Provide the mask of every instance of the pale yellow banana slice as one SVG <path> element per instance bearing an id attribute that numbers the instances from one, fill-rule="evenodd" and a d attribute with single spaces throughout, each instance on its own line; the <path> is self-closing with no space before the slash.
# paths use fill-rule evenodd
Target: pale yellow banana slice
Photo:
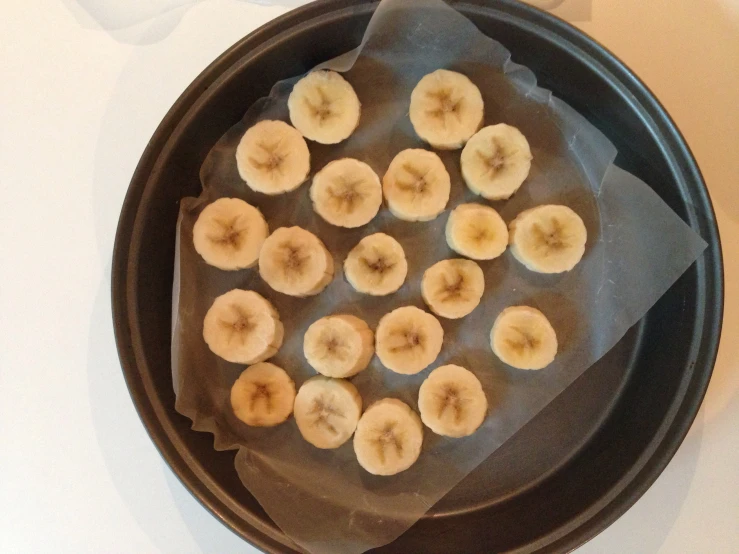
<path id="1" fill-rule="evenodd" d="M 242 137 L 236 151 L 237 168 L 241 177 L 252 190 L 270 195 L 277 195 L 294 190 L 306 181 L 310 168 L 310 154 L 304 138 L 297 130 L 282 121 L 264 120 L 249 128 Z"/>
<path id="2" fill-rule="evenodd" d="M 454 438 L 468 436 L 477 430 L 484 420 L 487 412 L 488 403 L 480 382 L 472 372 L 458 365 L 444 365 L 433 370 L 422 384 L 419 390 L 418 406 L 423 423 L 437 434 Z"/>
<path id="3" fill-rule="evenodd" d="M 437 154 L 423 149 L 405 149 L 395 156 L 383 178 L 383 192 L 390 211 L 400 219 L 410 221 L 427 221 L 436 218 L 444 209 L 449 199 L 451 187 L 450 177 L 442 161 Z"/>
<path id="4" fill-rule="evenodd" d="M 374 353 L 374 334 L 366 323 L 358 317 L 350 315 L 334 315 L 324 317 L 311 324 L 304 336 L 303 348 L 305 357 L 310 365 L 318 372 L 329 377 L 350 377 L 365 369 L 369 363 Z"/>
<path id="5" fill-rule="evenodd" d="M 448 70 L 440 69 L 423 77 L 411 93 L 409 114 L 411 122 L 418 136 L 435 148 L 447 150 L 461 148 L 465 143 L 482 125 L 484 114 L 483 100 L 479 89 L 469 78 L 462 74 Z"/>
<path id="6" fill-rule="evenodd" d="M 423 276 L 421 286 L 422 297 L 434 314 L 450 319 L 457 319 L 465 316 L 472 312 L 479 304 L 484 291 L 485 281 L 483 271 L 476 262 L 464 259 L 451 259 L 440 261 L 426 270 Z"/>
<path id="7" fill-rule="evenodd" d="M 308 231 L 297 226 L 288 228 L 283 227 L 276 230 L 264 241 L 259 258 L 259 271 L 261 276 L 270 287 L 277 291 L 288 295 L 300 297 L 314 295 L 322 291 L 333 278 L 334 270 L 333 258 L 320 239 Z"/>
<path id="8" fill-rule="evenodd" d="M 382 296 L 396 292 L 402 285 L 407 275 L 408 266 L 405 254 L 401 245 L 392 237 L 383 233 L 377 233 L 363 238 L 349 253 L 344 263 L 344 273 L 348 281 L 356 291 L 369 295 Z"/>
<path id="9" fill-rule="evenodd" d="M 367 224 L 376 216 L 382 204 L 382 187 L 379 178 L 369 165 L 356 159 L 344 158 L 329 163 L 314 176 L 310 192 L 314 210 L 327 222 L 340 227 L 353 228 Z"/>
<path id="10" fill-rule="evenodd" d="M 283 369 L 269 362 L 262 362 L 251 366 L 243 371 L 232 387 L 230 397 L 231 406 L 237 418 L 251 426 L 269 427 L 277 425 L 285 421 L 292 412 L 296 395 L 294 382 Z"/>
<path id="11" fill-rule="evenodd" d="M 301 434 L 306 441 L 321 449 L 331 449 L 339 447 L 351 437 L 355 430 L 362 412 L 362 399 L 357 389 L 350 382 L 340 379 L 333 379 L 321 376 L 317 376 L 308 380 L 301 386 L 295 399 L 294 410 L 295 419 Z"/>
<path id="12" fill-rule="evenodd" d="M 364 413 L 360 419 L 355 432 L 353 443 L 358 462 L 368 472 L 375 475 L 393 475 L 405 470 L 416 462 L 420 454 L 423 441 L 423 428 L 420 418 L 408 405 L 396 399 L 386 398 L 371 405 Z"/>
<path id="13" fill-rule="evenodd" d="M 263 243 L 269 232 L 267 223 L 259 210 L 242 200 L 235 198 L 221 198 L 210 204 L 201 212 L 193 228 L 193 240 L 195 249 L 208 264 L 224 270 L 233 270 L 251 267 L 256 264 Z"/>
<path id="14" fill-rule="evenodd" d="M 559 273 L 571 270 L 583 257 L 587 238 L 587 231 L 581 218 L 571 208 L 561 205 L 544 205 L 522 211 L 509 225 L 509 239 L 513 256 L 529 269 L 541 273 Z"/>
<path id="15" fill-rule="evenodd" d="M 447 221 L 445 232 L 447 243 L 452 250 L 464 256 L 477 260 L 491 260 L 501 255 L 507 247 L 509 238 L 508 228 L 502 218 L 493 208 L 479 204 L 472 203 L 458 205 L 451 213 Z"/>
<path id="16" fill-rule="evenodd" d="M 288 99 L 288 106 L 291 122 L 306 138 L 324 144 L 336 144 L 348 138 L 360 123 L 361 104 L 352 86 L 338 73 L 326 70 L 312 71 L 296 83 Z"/>
<path id="17" fill-rule="evenodd" d="M 238 289 L 234 289 L 216 298 L 205 316 L 203 330 L 203 338 L 213 353 L 230 362 L 248 364 L 260 362 L 274 355 L 283 343 L 284 329 L 277 312 L 270 302 L 256 292 Z"/>
<path id="18" fill-rule="evenodd" d="M 544 368 L 554 360 L 558 347 L 556 333 L 545 315 L 537 309 L 526 306 L 515 306 L 504 309 L 495 320 L 491 333 L 491 346 L 494 353 L 505 363 L 515 368 L 529 370 L 536 370 Z"/>
<path id="19" fill-rule="evenodd" d="M 411 306 L 406 306 L 394 310 L 381 318 L 376 331 L 376 352 L 383 365 L 394 372 L 402 374 L 417 374 L 435 361 L 441 350 L 444 332 L 442 326 L 434 316 L 418 308 Z"/>
<path id="20" fill-rule="evenodd" d="M 485 127 L 476 133 L 466 144 L 461 155 L 461 167 L 462 175 L 469 189 L 475 193 L 491 200 L 507 199 L 516 192 L 529 174 L 532 157 L 529 145 L 523 134 L 517 128 L 504 124 L 498 124 Z"/>

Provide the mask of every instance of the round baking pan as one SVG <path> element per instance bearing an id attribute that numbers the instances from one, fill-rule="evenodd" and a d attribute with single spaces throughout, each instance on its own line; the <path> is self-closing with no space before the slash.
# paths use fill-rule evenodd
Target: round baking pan
<path id="1" fill-rule="evenodd" d="M 513 0 L 451 2 L 485 33 L 507 46 L 515 61 L 532 68 L 542 86 L 551 89 L 605 133 L 619 149 L 617 164 L 647 181 L 672 209 L 709 243 L 708 249 L 616 346 L 401 537 L 377 552 L 558 552 L 573 549 L 604 529 L 639 498 L 669 462 L 692 423 L 707 387 L 717 351 L 722 316 L 723 282 L 720 246 L 714 214 L 699 169 L 678 130 L 649 90 L 615 57 L 567 23 Z M 113 262 L 113 313 L 117 345 L 131 396 L 154 443 L 182 482 L 205 507 L 240 536 L 267 552 L 294 552 L 292 545 L 239 481 L 233 466 L 234 452 L 215 452 L 211 435 L 190 430 L 191 421 L 175 412 L 170 360 L 171 300 L 176 223 L 180 198 L 200 193 L 199 167 L 212 146 L 275 81 L 296 75 L 358 45 L 376 4 L 355 0 L 321 0 L 286 14 L 243 39 L 210 65 L 187 89 L 162 121 L 142 156 L 127 193 L 118 227 Z"/>

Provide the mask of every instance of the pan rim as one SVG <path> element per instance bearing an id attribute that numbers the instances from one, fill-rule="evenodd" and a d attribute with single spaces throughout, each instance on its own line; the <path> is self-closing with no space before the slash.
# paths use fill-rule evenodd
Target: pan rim
<path id="1" fill-rule="evenodd" d="M 496 8 L 489 7 L 484 0 L 454 3 L 467 10 L 494 12 L 513 19 L 524 19 L 580 49 L 591 60 L 607 68 L 608 72 L 632 94 L 665 137 L 661 142 L 667 153 L 680 160 L 685 182 L 694 185 L 691 194 L 698 198 L 688 216 L 693 229 L 700 226 L 694 206 L 699 205 L 704 209 L 701 233 L 710 246 L 698 264 L 698 284 L 713 289 L 714 304 L 703 306 L 703 325 L 691 377 L 673 403 L 674 417 L 665 419 L 636 466 L 612 487 L 613 496 L 601 505 L 593 505 L 566 526 L 527 545 L 546 551 L 570 550 L 592 538 L 618 518 L 648 489 L 672 458 L 688 431 L 703 400 L 717 355 L 723 312 L 723 267 L 716 218 L 703 178 L 681 133 L 654 95 L 625 65 L 598 43 L 570 25 L 532 7 L 506 0 L 500 1 Z M 152 385 L 139 371 L 139 365 L 145 362 L 135 347 L 136 326 L 134 318 L 129 317 L 136 305 L 129 289 L 131 279 L 136 275 L 135 256 L 130 256 L 135 241 L 130 240 L 135 231 L 138 208 L 145 196 L 150 176 L 176 129 L 187 117 L 188 112 L 201 100 L 205 90 L 216 82 L 244 57 L 244 52 L 261 50 L 283 33 L 318 18 L 357 8 L 368 9 L 372 5 L 362 0 L 320 0 L 281 16 L 242 39 L 211 63 L 180 96 L 159 125 L 141 157 L 124 200 L 115 240 L 112 271 L 112 298 L 115 338 L 128 388 L 143 424 L 160 453 L 183 484 L 201 504 L 238 535 L 263 550 L 272 551 L 291 544 L 278 529 L 265 523 L 226 498 L 199 464 L 180 451 L 171 439 L 175 432 L 167 422 Z M 665 145 L 669 138 L 673 145 Z"/>

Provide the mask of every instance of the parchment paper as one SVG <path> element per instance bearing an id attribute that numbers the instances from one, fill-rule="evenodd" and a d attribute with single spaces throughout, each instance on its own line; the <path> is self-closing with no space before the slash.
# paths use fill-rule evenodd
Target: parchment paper
<path id="1" fill-rule="evenodd" d="M 519 127 L 530 142 L 534 158 L 530 176 L 511 200 L 491 203 L 508 223 L 525 208 L 547 203 L 566 204 L 582 216 L 589 234 L 584 260 L 569 273 L 551 276 L 529 272 L 507 252 L 496 260 L 480 263 L 487 280 L 482 304 L 468 317 L 455 321 L 440 319 L 445 331 L 444 348 L 432 367 L 413 377 L 393 374 L 374 359 L 369 368 L 352 379 L 367 405 L 386 396 L 398 397 L 416 409 L 418 388 L 433 367 L 454 362 L 472 370 L 482 383 L 491 407 L 483 425 L 473 436 L 462 439 L 443 439 L 426 429 L 422 454 L 412 468 L 393 477 L 373 477 L 358 466 L 350 441 L 335 451 L 320 451 L 302 439 L 293 420 L 274 428 L 250 428 L 234 418 L 229 405 L 230 386 L 245 367 L 223 361 L 209 351 L 201 336 L 203 319 L 214 298 L 236 287 L 255 290 L 274 303 L 285 325 L 285 343 L 272 361 L 287 370 L 298 386 L 315 374 L 302 355 L 302 337 L 309 324 L 328 314 L 349 313 L 362 317 L 373 329 L 381 316 L 397 307 L 410 304 L 423 307 L 419 283 L 424 270 L 441 259 L 457 257 L 445 244 L 444 229 L 449 210 L 462 202 L 486 202 L 470 193 L 460 177 L 459 151 L 439 152 L 453 180 L 448 210 L 432 222 L 412 223 L 396 220 L 385 207 L 368 226 L 352 230 L 331 227 L 312 211 L 307 183 L 294 192 L 273 198 L 250 191 L 238 176 L 233 153 L 243 132 L 260 119 L 288 119 L 285 100 L 297 78 L 275 84 L 270 96 L 257 102 L 213 148 L 201 169 L 202 195 L 181 201 L 173 300 L 172 362 L 177 411 L 192 419 L 194 429 L 214 433 L 216 449 L 238 449 L 234 464 L 241 480 L 279 527 L 304 550 L 317 553 L 358 553 L 393 540 L 605 353 L 627 332 L 701 253 L 706 245 L 644 182 L 612 165 L 617 151 L 604 135 L 548 91 L 537 87 L 533 73 L 511 61 L 509 52 L 440 0 L 383 0 L 373 17 L 359 48 L 321 66 L 344 71 L 363 104 L 360 126 L 348 140 L 334 147 L 309 143 L 313 173 L 333 159 L 350 156 L 368 162 L 381 177 L 393 156 L 406 147 L 426 147 L 415 135 L 407 115 L 411 90 L 422 76 L 441 67 L 466 73 L 480 87 L 485 103 L 485 125 L 503 122 Z M 227 273 L 206 265 L 192 247 L 192 226 L 203 207 L 219 197 L 239 197 L 260 208 L 272 229 L 296 224 L 317 234 L 333 254 L 338 271 L 332 283 L 318 296 L 298 300 L 271 290 L 252 269 Z M 548 316 L 557 333 L 560 350 L 554 363 L 542 371 L 519 371 L 503 365 L 490 351 L 489 334 L 495 317 L 506 305 L 534 305 Z M 393 235 L 403 245 L 409 261 L 408 280 L 396 294 L 378 298 L 356 294 L 343 277 L 341 267 L 348 252 L 362 237 L 380 231 Z"/>

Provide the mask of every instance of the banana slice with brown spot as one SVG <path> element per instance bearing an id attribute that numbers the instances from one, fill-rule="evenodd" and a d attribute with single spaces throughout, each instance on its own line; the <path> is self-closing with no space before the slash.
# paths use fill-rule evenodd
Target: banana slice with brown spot
<path id="1" fill-rule="evenodd" d="M 567 206 L 555 205 L 544 205 L 521 212 L 509 225 L 509 239 L 513 256 L 530 270 L 542 273 L 559 273 L 571 270 L 583 257 L 587 240 L 587 230 L 581 218 Z"/>
<path id="2" fill-rule="evenodd" d="M 529 306 L 514 306 L 504 309 L 495 320 L 491 333 L 491 346 L 495 354 L 505 363 L 518 369 L 533 370 L 541 369 L 549 365 L 554 359 L 557 353 L 558 345 L 556 334 L 551 324 L 542 312 Z"/>
<path id="3" fill-rule="evenodd" d="M 300 297 L 315 295 L 321 292 L 333 278 L 334 272 L 333 258 L 320 239 L 305 229 L 296 226 L 291 228 L 281 227 L 274 232 L 264 241 L 259 258 L 259 271 L 261 276 L 270 287 L 277 291 L 288 295 Z"/>
<path id="4" fill-rule="evenodd" d="M 358 317 L 350 315 L 334 315 L 324 317 L 311 324 L 304 336 L 303 348 L 305 357 L 310 365 L 318 372 L 329 377 L 350 377 L 365 369 L 368 365 L 374 353 L 374 334 L 366 323 Z"/>
<path id="5" fill-rule="evenodd" d="M 437 434 L 450 437 L 462 437 L 472 435 L 483 422 L 487 413 L 488 403 L 480 382 L 474 374 L 461 366 L 450 364 L 434 369 L 420 387 L 418 403 L 422 421 L 428 427 Z"/>
<path id="6" fill-rule="evenodd" d="M 479 204 L 470 203 L 458 205 L 451 213 L 448 219 L 445 231 L 447 243 L 452 250 L 464 256 L 477 260 L 489 260 L 500 256 L 508 246 L 509 236 L 508 228 L 502 218 L 493 208 Z"/>
<path id="7" fill-rule="evenodd" d="M 278 195 L 294 190 L 306 181 L 310 168 L 310 154 L 304 138 L 297 130 L 282 121 L 264 120 L 249 128 L 242 137 L 236 150 L 236 159 L 238 171 L 241 177 L 252 190 L 269 195 Z"/>
<path id="8" fill-rule="evenodd" d="M 267 359 L 275 354 L 282 344 L 284 336 L 284 329 L 277 312 L 270 302 L 254 291 L 235 289 L 217 297 L 206 314 L 203 327 L 203 337 L 212 352 L 230 362 L 248 364 L 253 364 Z"/>
<path id="9" fill-rule="evenodd" d="M 346 158 L 330 162 L 314 176 L 310 194 L 314 209 L 325 221 L 339 227 L 354 228 L 367 224 L 377 215 L 382 203 L 382 187 L 379 178 L 369 165 L 356 159 Z"/>
<path id="10" fill-rule="evenodd" d="M 301 386 L 295 399 L 294 410 L 294 416 L 300 432 L 304 439 L 315 446 L 322 449 L 331 449 L 339 447 L 351 437 L 355 430 L 362 412 L 362 399 L 356 387 L 349 382 L 342 379 L 334 379 L 321 376 L 317 376 L 308 380 Z"/>
<path id="11" fill-rule="evenodd" d="M 525 137 L 517 128 L 504 124 L 499 124 L 485 127 L 476 133 L 467 143 L 461 154 L 461 171 L 466 184 L 471 191 L 488 199 L 495 200 L 507 199 L 518 190 L 528 175 L 531 167 L 532 156 L 528 142 Z"/>
<path id="12" fill-rule="evenodd" d="M 412 91 L 409 112 L 410 120 L 418 136 L 435 148 L 447 150 L 461 148 L 465 143 L 482 125 L 484 114 L 484 106 L 482 96 L 477 86 L 466 76 L 457 72 L 441 69 L 423 77 Z"/>
<path id="13" fill-rule="evenodd" d="M 445 208 L 450 196 L 451 184 L 450 176 L 438 154 L 422 149 L 405 149 L 395 156 L 383 178 L 383 193 L 391 213 L 400 219 L 408 221 L 427 221 L 436 218 Z"/>
<path id="14" fill-rule="evenodd" d="M 356 429 L 353 443 L 358 462 L 367 471 L 375 475 L 394 475 L 411 467 L 417 460 L 420 454 L 423 441 L 423 428 L 420 418 L 408 405 L 396 399 L 386 398 L 371 405 L 361 417 Z"/>
<path id="15" fill-rule="evenodd" d="M 233 270 L 251 267 L 256 264 L 263 243 L 269 233 L 267 223 L 259 210 L 242 200 L 235 198 L 221 198 L 210 204 L 201 212 L 193 227 L 193 240 L 195 249 L 208 264 L 223 270 Z"/>
<path id="16" fill-rule="evenodd" d="M 408 266 L 403 248 L 395 239 L 385 233 L 376 233 L 363 238 L 349 253 L 344 263 L 344 273 L 348 281 L 356 291 L 375 296 L 383 296 L 396 292 L 403 284 L 407 276 Z"/>
<path id="17" fill-rule="evenodd" d="M 442 326 L 434 316 L 414 306 L 406 306 L 394 310 L 381 318 L 376 331 L 376 352 L 380 360 L 385 367 L 397 373 L 404 374 L 417 374 L 435 361 L 441 350 L 444 334 Z"/>
<path id="18" fill-rule="evenodd" d="M 361 112 L 361 104 L 352 86 L 337 72 L 325 70 L 312 71 L 297 82 L 288 99 L 288 106 L 291 122 L 306 138 L 324 144 L 336 144 L 348 138 L 358 126 Z"/>
<path id="19" fill-rule="evenodd" d="M 283 369 L 269 362 L 262 362 L 251 366 L 243 371 L 232 387 L 230 397 L 231 406 L 237 418 L 251 426 L 269 427 L 277 425 L 285 421 L 293 411 L 293 406 L 296 394 L 294 382 Z"/>
<path id="20" fill-rule="evenodd" d="M 434 314 L 450 319 L 457 319 L 465 316 L 472 312 L 479 304 L 483 294 L 485 285 L 484 274 L 478 264 L 473 261 L 464 259 L 450 259 L 440 261 L 426 270 L 422 279 L 421 288 L 422 297 Z"/>

